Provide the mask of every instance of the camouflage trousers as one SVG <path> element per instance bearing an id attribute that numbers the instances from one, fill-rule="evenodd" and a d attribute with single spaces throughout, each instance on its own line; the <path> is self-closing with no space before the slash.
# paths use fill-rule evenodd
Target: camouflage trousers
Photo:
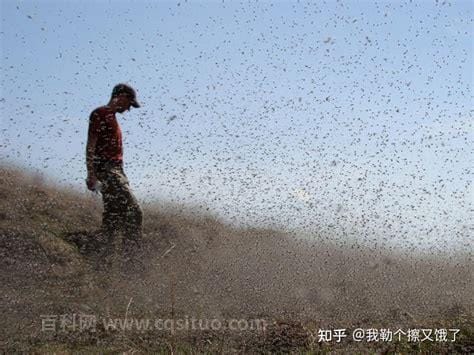
<path id="1" fill-rule="evenodd" d="M 112 247 L 120 234 L 122 235 L 123 249 L 124 253 L 132 253 L 140 248 L 142 236 L 142 211 L 135 197 L 131 191 L 129 186 L 129 182 L 124 172 L 122 163 L 110 161 L 104 162 L 96 162 L 94 166 L 97 178 L 102 184 L 101 191 L 103 203 L 103 208 L 102 229 L 108 239 L 108 246 Z"/>

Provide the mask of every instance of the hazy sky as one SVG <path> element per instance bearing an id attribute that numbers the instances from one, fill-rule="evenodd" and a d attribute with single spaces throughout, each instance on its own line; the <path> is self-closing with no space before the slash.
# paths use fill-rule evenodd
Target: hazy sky
<path id="1" fill-rule="evenodd" d="M 85 147 L 89 113 L 95 108 L 108 102 L 113 85 L 125 81 L 135 87 L 143 107 L 118 116 L 124 136 L 125 171 L 140 199 L 202 205 L 232 222 L 293 227 L 317 232 L 332 238 L 354 235 L 367 242 L 431 248 L 436 245 L 466 248 L 472 229 L 472 207 L 473 23 L 472 1 L 405 1 L 283 2 L 189 1 L 173 2 L 117 1 L 2 1 L 1 10 L 1 155 L 3 160 L 38 170 L 64 183 L 85 190 Z"/>

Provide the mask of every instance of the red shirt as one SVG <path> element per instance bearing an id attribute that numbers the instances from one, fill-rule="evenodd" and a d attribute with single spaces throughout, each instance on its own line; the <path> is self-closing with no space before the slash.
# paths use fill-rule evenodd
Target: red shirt
<path id="1" fill-rule="evenodd" d="M 103 160 L 108 160 L 123 161 L 122 135 L 121 130 L 114 113 L 111 109 L 106 106 L 103 106 L 96 109 L 91 113 L 89 121 L 89 137 L 97 137 L 97 141 L 94 156 Z"/>

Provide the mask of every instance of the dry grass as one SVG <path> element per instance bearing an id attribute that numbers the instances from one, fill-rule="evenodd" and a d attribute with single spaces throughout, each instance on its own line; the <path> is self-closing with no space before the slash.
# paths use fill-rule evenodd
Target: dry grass
<path id="1" fill-rule="evenodd" d="M 145 210 L 146 253 L 141 258 L 146 270 L 140 273 L 123 272 L 118 264 L 109 266 L 94 254 L 94 242 L 80 252 L 75 245 L 65 241 L 68 236 L 80 234 L 92 241 L 100 224 L 101 207 L 97 200 L 50 185 L 38 178 L 4 166 L 0 175 L 0 219 L 1 309 L 3 317 L 0 347 L 7 351 L 22 350 L 44 353 L 74 351 L 101 352 L 219 352 L 328 351 L 365 351 L 369 346 L 374 351 L 413 351 L 460 352 L 473 351 L 473 269 L 470 254 L 449 259 L 401 256 L 384 250 L 349 249 L 315 240 L 311 242 L 298 240 L 278 231 L 258 229 L 241 230 L 229 227 L 213 217 L 148 206 Z M 269 321 L 267 332 L 194 331 L 178 332 L 112 332 L 98 327 L 96 332 L 49 333 L 41 331 L 41 314 L 91 314 L 101 317 L 158 318 L 260 318 Z M 411 345 L 406 343 L 376 344 L 346 342 L 322 346 L 317 341 L 317 328 L 348 328 L 461 328 L 462 335 L 456 343 Z"/>

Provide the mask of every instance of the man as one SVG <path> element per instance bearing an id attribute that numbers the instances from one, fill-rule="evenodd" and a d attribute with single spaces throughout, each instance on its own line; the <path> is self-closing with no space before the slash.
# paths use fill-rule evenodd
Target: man
<path id="1" fill-rule="evenodd" d="M 136 94 L 133 88 L 125 84 L 118 84 L 113 89 L 110 101 L 107 105 L 95 109 L 90 116 L 86 151 L 87 177 L 86 183 L 89 190 L 96 191 L 100 182 L 100 189 L 104 206 L 103 210 L 102 229 L 108 240 L 107 253 L 113 251 L 114 239 L 122 232 L 123 242 L 123 250 L 126 256 L 130 257 L 139 249 L 142 235 L 142 211 L 130 189 L 128 180 L 123 170 L 122 132 L 114 114 L 129 111 L 131 106 L 136 108 L 140 107 L 136 99 Z"/>

